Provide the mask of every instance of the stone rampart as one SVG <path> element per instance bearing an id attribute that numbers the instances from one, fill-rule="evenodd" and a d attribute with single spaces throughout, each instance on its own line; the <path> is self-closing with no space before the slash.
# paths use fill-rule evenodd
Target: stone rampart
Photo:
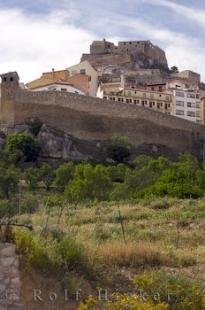
<path id="1" fill-rule="evenodd" d="M 50 126 L 61 130 L 79 139 L 90 141 L 101 141 L 109 138 L 115 133 L 126 136 L 132 144 L 137 147 L 143 144 L 152 144 L 165 146 L 173 152 L 177 154 L 181 152 L 189 152 L 201 158 L 203 154 L 203 142 L 205 138 L 205 127 L 201 125 L 171 116 L 142 107 L 124 103 L 116 102 L 61 92 L 35 92 L 19 89 L 13 91 L 11 82 L 11 90 L 7 85 L 5 94 L 4 85 L 2 89 L 3 95 L 3 99 L 1 103 L 1 119 L 3 123 L 14 124 L 23 124 L 27 118 L 38 117 L 46 124 Z M 12 114 L 12 118 L 9 118 L 10 114 Z"/>

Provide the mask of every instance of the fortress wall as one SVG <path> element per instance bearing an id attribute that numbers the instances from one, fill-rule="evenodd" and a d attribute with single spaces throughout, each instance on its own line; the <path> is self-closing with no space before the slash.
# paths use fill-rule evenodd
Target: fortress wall
<path id="1" fill-rule="evenodd" d="M 32 104 L 28 103 L 18 102 L 18 107 L 15 112 L 16 123 L 22 123 L 26 118 L 35 116 L 40 118 L 42 121 L 51 126 L 62 130 L 80 139 L 91 141 L 96 140 L 104 140 L 110 138 L 115 133 L 117 133 L 128 137 L 129 141 L 135 145 L 145 144 L 143 143 L 152 144 L 158 144 L 165 145 L 177 152 L 187 151 L 192 152 L 194 151 L 193 145 L 195 145 L 195 137 L 189 132 L 165 127 L 161 127 L 147 120 L 125 117 L 114 116 L 115 117 L 102 114 L 97 115 L 88 112 L 75 110 L 64 106 Z"/>
<path id="2" fill-rule="evenodd" d="M 38 116 L 43 122 L 52 127 L 59 129 L 80 139 L 91 141 L 109 139 L 115 132 L 128 137 L 129 141 L 135 145 L 150 144 L 163 145 L 177 154 L 181 152 L 189 152 L 199 157 L 202 155 L 202 144 L 200 139 L 205 137 L 205 127 L 174 117 L 170 116 L 141 107 L 111 101 L 65 93 L 51 92 L 32 92 L 21 90 L 16 93 L 15 112 L 14 110 L 15 120 L 15 124 L 22 124 L 28 118 Z"/>
<path id="3" fill-rule="evenodd" d="M 1 121 L 6 124 L 11 125 L 17 125 L 24 124 L 26 119 L 34 117 L 38 117 L 46 124 L 57 129 L 59 129 L 73 136 L 82 140 L 89 141 L 104 140 L 109 138 L 115 133 L 127 136 L 130 142 L 136 146 L 147 144 L 162 145 L 176 154 L 186 151 L 201 157 L 202 151 L 202 139 L 205 139 L 205 127 L 179 118 L 134 105 L 73 94 L 61 92 L 36 92 L 20 89 L 18 85 L 18 77 L 15 72 L 2 75 L 3 81 L 1 88 L 2 93 L 1 112 Z"/>
<path id="4" fill-rule="evenodd" d="M 198 124 L 159 112 L 146 108 L 130 104 L 122 103 L 113 101 L 103 100 L 98 98 L 94 98 L 86 96 L 77 95 L 69 93 L 48 91 L 44 92 L 34 92 L 23 90 L 19 90 L 16 94 L 16 107 L 18 107 L 20 103 L 25 105 L 25 110 L 28 106 L 32 105 L 34 110 L 39 103 L 39 109 L 43 109 L 43 106 L 52 106 L 68 108 L 73 109 L 77 111 L 82 111 L 97 116 L 104 115 L 102 116 L 125 118 L 144 119 L 158 125 L 175 129 L 190 131 L 197 133 L 205 134 L 205 126 Z"/>

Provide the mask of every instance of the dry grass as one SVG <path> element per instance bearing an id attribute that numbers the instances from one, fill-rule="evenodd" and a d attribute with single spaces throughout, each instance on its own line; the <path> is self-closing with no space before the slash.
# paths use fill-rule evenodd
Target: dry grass
<path id="1" fill-rule="evenodd" d="M 127 266 L 131 266 L 135 267 L 147 265 L 154 267 L 155 266 L 168 266 L 172 264 L 171 259 L 165 254 L 160 252 L 159 250 L 148 243 L 128 243 L 126 244 L 118 242 L 108 242 L 101 245 L 98 249 L 98 254 L 101 261 L 107 265 Z"/>

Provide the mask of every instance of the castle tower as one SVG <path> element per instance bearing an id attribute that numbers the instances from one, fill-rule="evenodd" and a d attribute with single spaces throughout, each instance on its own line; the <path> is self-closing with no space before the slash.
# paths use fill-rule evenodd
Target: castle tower
<path id="1" fill-rule="evenodd" d="M 19 77 L 17 73 L 18 72 L 10 72 L 8 73 L 2 74 L 0 75 L 1 79 L 1 92 L 0 113 L 0 119 L 1 123 L 12 124 L 14 124 L 14 109 L 15 95 L 16 93 L 19 88 Z"/>

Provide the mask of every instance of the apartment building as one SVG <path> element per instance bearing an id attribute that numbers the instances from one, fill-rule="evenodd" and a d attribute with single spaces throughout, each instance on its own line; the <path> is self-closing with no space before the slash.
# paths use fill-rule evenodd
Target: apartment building
<path id="1" fill-rule="evenodd" d="M 121 102 L 142 106 L 153 109 L 153 110 L 160 111 L 169 114 L 173 113 L 172 112 L 172 95 L 169 93 L 160 92 L 145 90 L 147 89 L 134 89 L 126 88 L 117 92 L 106 92 L 105 90 L 103 97 L 104 99 L 116 101 L 120 103 Z"/>
<path id="2" fill-rule="evenodd" d="M 172 115 L 191 121 L 203 124 L 203 105 L 201 100 L 200 99 L 200 95 L 199 91 L 195 90 L 183 89 L 174 89 L 172 90 L 173 94 L 173 101 L 172 105 L 173 105 L 172 111 Z"/>

